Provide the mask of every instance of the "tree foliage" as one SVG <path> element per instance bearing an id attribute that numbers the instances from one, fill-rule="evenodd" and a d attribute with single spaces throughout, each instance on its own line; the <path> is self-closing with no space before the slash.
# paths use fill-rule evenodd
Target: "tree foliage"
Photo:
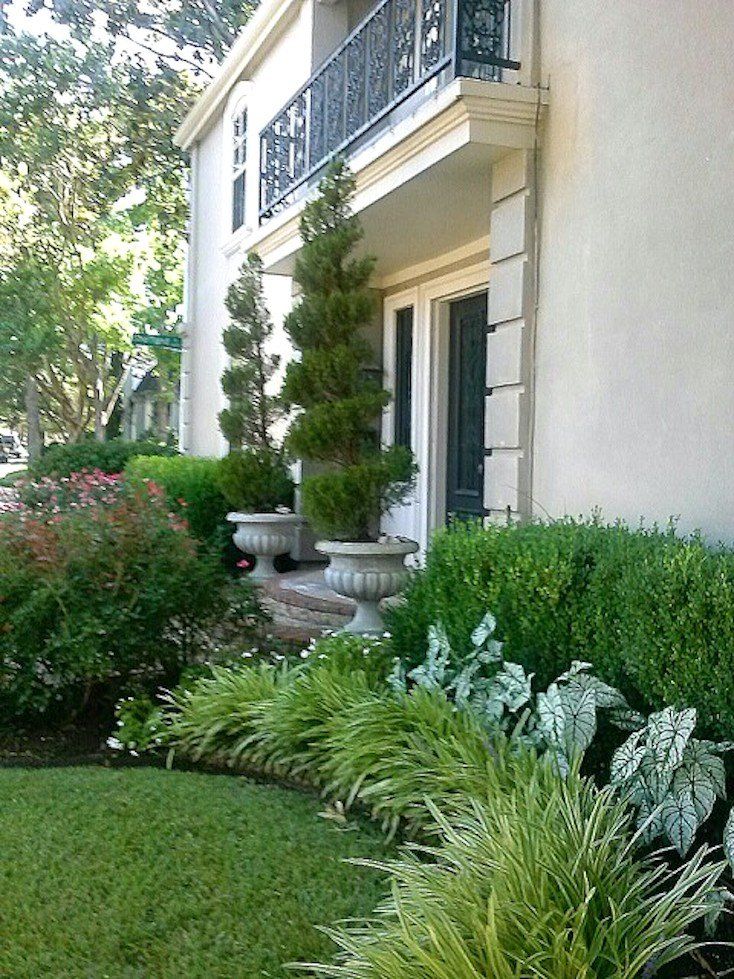
<path id="1" fill-rule="evenodd" d="M 87 43 L 101 24 L 111 38 L 134 44 L 154 58 L 159 72 L 170 68 L 178 70 L 183 62 L 200 72 L 208 73 L 212 62 L 221 60 L 251 15 L 256 5 L 252 0 L 161 0 L 142 3 L 132 0 L 31 0 L 26 7 L 31 14 L 43 9 L 49 10 L 56 21 L 69 27 L 77 38 Z"/>
<path id="2" fill-rule="evenodd" d="M 0 414 L 7 418 L 29 410 L 27 391 L 35 391 L 37 424 L 73 441 L 91 426 L 102 437 L 121 389 L 132 350 L 129 335 L 132 329 L 172 329 L 181 295 L 182 236 L 185 218 L 184 159 L 171 145 L 172 114 L 183 110 L 184 98 L 171 102 L 163 85 L 154 84 L 138 62 L 110 60 L 107 46 L 91 44 L 86 49 L 67 42 L 10 33 L 0 38 L 0 382 Z"/>

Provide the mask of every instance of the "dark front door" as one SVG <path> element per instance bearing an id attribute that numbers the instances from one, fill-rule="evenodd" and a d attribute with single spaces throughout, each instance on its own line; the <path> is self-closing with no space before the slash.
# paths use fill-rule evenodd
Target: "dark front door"
<path id="1" fill-rule="evenodd" d="M 487 293 L 451 302 L 450 310 L 449 389 L 447 463 L 447 516 L 464 518 L 483 515 L 484 447 L 484 425 L 486 373 Z"/>

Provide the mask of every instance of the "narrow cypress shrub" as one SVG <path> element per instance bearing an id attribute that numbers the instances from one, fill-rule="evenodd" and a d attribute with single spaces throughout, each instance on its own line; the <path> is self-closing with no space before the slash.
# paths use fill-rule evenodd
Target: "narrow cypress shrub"
<path id="1" fill-rule="evenodd" d="M 296 264 L 295 278 L 301 289 L 301 300 L 286 319 L 285 329 L 302 357 L 288 365 L 283 392 L 287 405 L 300 409 L 288 436 L 288 449 L 296 456 L 328 465 L 328 471 L 305 479 L 302 486 L 302 510 L 318 534 L 334 539 L 369 540 L 377 533 L 380 516 L 407 498 L 415 471 L 410 451 L 403 447 L 380 448 L 379 422 L 390 395 L 364 372 L 371 353 L 363 331 L 371 322 L 376 308 L 368 284 L 375 263 L 372 257 L 355 258 L 352 252 L 364 234 L 349 205 L 354 191 L 353 178 L 341 160 L 331 166 L 320 185 L 320 195 L 306 206 L 301 220 L 302 252 Z"/>
<path id="2" fill-rule="evenodd" d="M 223 344 L 231 362 L 222 374 L 222 387 L 228 399 L 228 405 L 219 415 L 220 429 L 230 445 L 230 454 L 219 463 L 218 488 L 233 509 L 246 512 L 269 511 L 279 506 L 292 506 L 294 489 L 282 451 L 275 445 L 272 428 L 284 414 L 283 403 L 271 389 L 280 361 L 280 357 L 267 349 L 274 329 L 264 300 L 262 278 L 262 263 L 258 255 L 253 253 L 243 263 L 238 277 L 229 288 L 225 302 L 231 321 L 223 334 Z"/>
<path id="3" fill-rule="evenodd" d="M 267 351 L 267 345 L 272 336 L 273 326 L 264 301 L 262 282 L 262 263 L 258 255 L 251 253 L 242 265 L 238 277 L 229 288 L 225 302 L 231 323 L 223 330 L 222 342 L 230 360 L 222 375 L 221 384 L 229 404 L 219 415 L 220 428 L 231 447 L 267 450 L 272 448 L 271 427 L 283 413 L 278 399 L 268 390 L 280 363 L 279 356 Z"/>

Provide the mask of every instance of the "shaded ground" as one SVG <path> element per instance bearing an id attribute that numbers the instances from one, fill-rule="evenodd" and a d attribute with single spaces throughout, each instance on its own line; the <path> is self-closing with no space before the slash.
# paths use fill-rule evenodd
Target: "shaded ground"
<path id="1" fill-rule="evenodd" d="M 143 769 L 112 770 L 93 767 L 0 771 L 0 929 L 0 974 L 18 979 L 112 977 L 116 979 L 246 979 L 292 975 L 281 968 L 285 961 L 328 958 L 332 946 L 315 928 L 339 918 L 371 911 L 385 887 L 376 873 L 344 864 L 344 858 L 359 856 L 380 857 L 387 853 L 378 830 L 368 825 L 341 829 L 317 816 L 321 806 L 314 797 L 277 787 L 258 785 L 238 777 Z"/>

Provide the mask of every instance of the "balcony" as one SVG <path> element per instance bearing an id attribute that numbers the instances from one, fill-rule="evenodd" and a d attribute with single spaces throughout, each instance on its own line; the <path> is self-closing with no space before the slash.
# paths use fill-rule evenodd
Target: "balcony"
<path id="1" fill-rule="evenodd" d="M 299 189 L 312 180 L 332 157 L 350 151 L 392 122 L 401 107 L 459 77 L 501 82 L 507 72 L 519 71 L 520 63 L 512 58 L 513 47 L 512 0 L 382 0 L 260 133 L 260 223 L 265 221 L 294 200 Z"/>

